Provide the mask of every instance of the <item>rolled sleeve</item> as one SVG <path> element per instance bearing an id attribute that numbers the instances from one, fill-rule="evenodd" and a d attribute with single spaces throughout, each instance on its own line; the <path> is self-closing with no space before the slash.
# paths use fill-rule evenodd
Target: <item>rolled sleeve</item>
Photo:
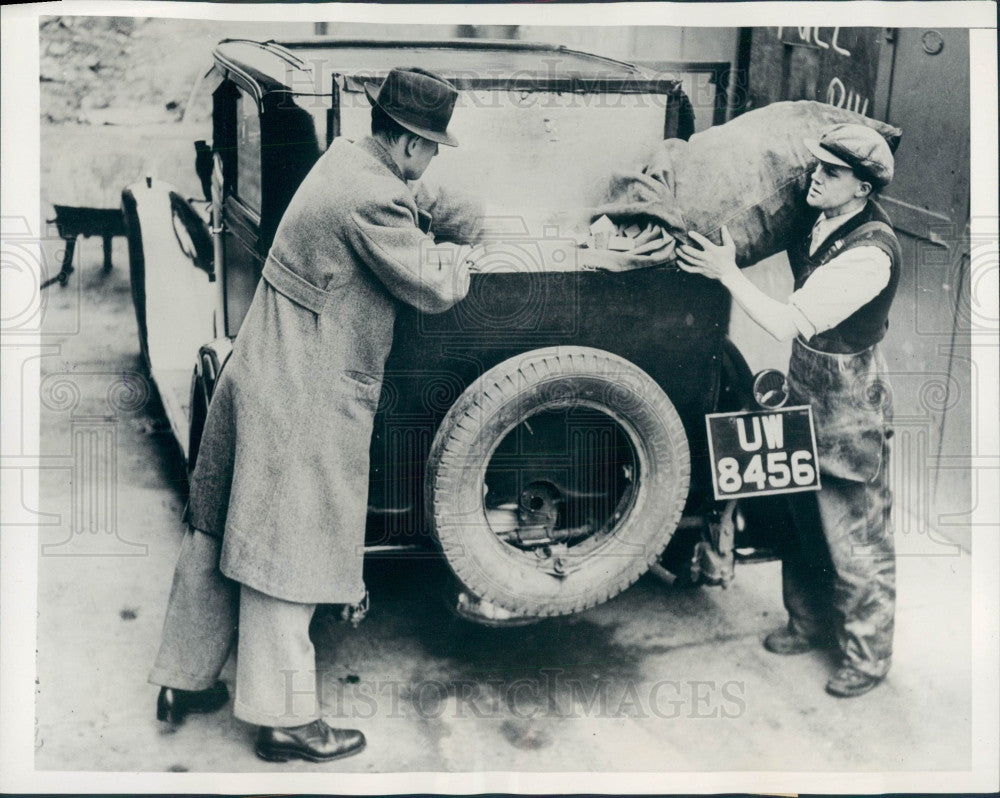
<path id="1" fill-rule="evenodd" d="M 891 259 L 881 248 L 872 246 L 861 246 L 850 249 L 835 257 L 812 273 L 801 288 L 791 294 L 789 301 L 798 330 L 806 339 L 835 327 L 877 296 L 889 282 L 891 270 Z"/>

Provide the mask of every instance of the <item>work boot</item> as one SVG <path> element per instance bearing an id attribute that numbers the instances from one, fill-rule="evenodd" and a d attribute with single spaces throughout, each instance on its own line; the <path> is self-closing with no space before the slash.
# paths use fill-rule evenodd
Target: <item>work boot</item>
<path id="1" fill-rule="evenodd" d="M 222 681 L 217 681 L 210 687 L 203 690 L 191 691 L 168 687 L 162 687 L 158 695 L 156 715 L 158 720 L 169 722 L 176 725 L 182 723 L 186 715 L 190 713 L 207 713 L 215 711 L 222 707 L 229 699 L 228 689 Z"/>
<path id="2" fill-rule="evenodd" d="M 314 762 L 325 762 L 344 757 L 360 752 L 367 744 L 364 736 L 359 730 L 331 728 L 322 718 L 305 725 L 296 727 L 260 727 L 256 741 L 255 752 L 262 759 L 273 762 L 284 762 L 291 758 L 305 759 Z"/>
<path id="3" fill-rule="evenodd" d="M 795 655 L 805 653 L 811 650 L 821 647 L 821 643 L 815 638 L 806 637 L 794 632 L 786 627 L 775 631 L 767 635 L 764 641 L 764 647 L 772 653 L 783 655 Z"/>
<path id="4" fill-rule="evenodd" d="M 868 692 L 881 682 L 884 677 L 877 677 L 866 674 L 848 665 L 842 665 L 829 680 L 826 685 L 826 690 L 829 694 L 839 697 L 856 697 Z"/>

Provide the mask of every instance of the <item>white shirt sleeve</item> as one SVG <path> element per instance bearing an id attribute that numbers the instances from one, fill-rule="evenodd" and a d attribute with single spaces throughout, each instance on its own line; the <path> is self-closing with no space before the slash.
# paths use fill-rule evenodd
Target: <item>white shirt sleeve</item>
<path id="1" fill-rule="evenodd" d="M 799 332 L 807 339 L 836 326 L 878 295 L 890 281 L 891 259 L 881 248 L 872 246 L 859 246 L 847 250 L 814 271 L 799 290 L 792 293 L 789 300 Z"/>

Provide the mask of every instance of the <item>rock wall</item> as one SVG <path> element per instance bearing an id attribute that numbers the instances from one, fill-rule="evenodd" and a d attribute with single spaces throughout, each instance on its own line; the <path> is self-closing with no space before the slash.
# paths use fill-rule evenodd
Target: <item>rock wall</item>
<path id="1" fill-rule="evenodd" d="M 41 177 L 43 212 L 51 219 L 50 203 L 96 207 L 118 207 L 122 187 L 149 174 L 171 182 L 185 195 L 200 195 L 201 189 L 194 172 L 194 140 L 211 138 L 211 98 L 206 91 L 193 91 L 211 64 L 213 46 L 226 37 L 275 38 L 299 38 L 313 35 L 311 23 L 264 24 L 260 23 L 130 17 L 51 16 L 40 20 L 40 53 Z"/>

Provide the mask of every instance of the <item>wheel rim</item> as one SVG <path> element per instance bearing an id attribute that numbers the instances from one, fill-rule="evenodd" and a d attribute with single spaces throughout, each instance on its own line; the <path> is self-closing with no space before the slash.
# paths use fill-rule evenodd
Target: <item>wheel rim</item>
<path id="1" fill-rule="evenodd" d="M 536 407 L 531 415 L 512 424 L 497 439 L 482 470 L 483 488 L 481 515 L 502 553 L 518 562 L 562 577 L 578 569 L 593 556 L 626 524 L 637 506 L 642 478 L 649 462 L 634 430 L 627 422 L 597 403 L 578 398 L 571 402 L 556 400 Z M 555 427 L 563 434 L 552 434 Z"/>

